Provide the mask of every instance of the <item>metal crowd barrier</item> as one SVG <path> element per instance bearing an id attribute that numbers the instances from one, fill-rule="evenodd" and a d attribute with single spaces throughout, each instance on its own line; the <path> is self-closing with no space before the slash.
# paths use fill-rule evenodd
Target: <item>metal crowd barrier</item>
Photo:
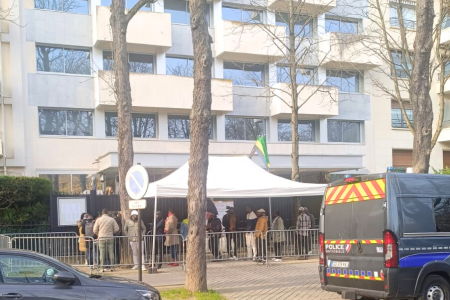
<path id="1" fill-rule="evenodd" d="M 7 235 L 0 235 L 0 248 L 6 248 L 30 250 L 47 255 L 68 264 L 79 267 L 86 266 L 93 268 L 109 268 L 119 266 L 136 266 L 138 261 L 137 252 L 138 246 L 137 237 L 120 236 L 104 237 L 95 240 L 90 237 L 79 237 L 73 232 L 66 233 L 51 233 L 19 234 L 13 238 Z M 318 229 L 299 230 L 291 229 L 287 230 L 269 230 L 265 235 L 257 231 L 248 231 L 207 233 L 206 244 L 206 262 L 229 260 L 249 260 L 263 262 L 267 262 L 288 257 L 303 257 L 319 255 L 318 238 Z M 155 268 L 163 265 L 180 266 L 184 269 L 186 258 L 186 243 L 181 234 L 155 235 Z M 153 235 L 142 236 L 143 264 L 148 268 L 152 262 Z"/>

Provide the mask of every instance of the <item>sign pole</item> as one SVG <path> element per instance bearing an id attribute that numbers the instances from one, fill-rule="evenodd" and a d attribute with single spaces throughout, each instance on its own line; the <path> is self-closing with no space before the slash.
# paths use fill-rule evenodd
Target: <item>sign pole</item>
<path id="1" fill-rule="evenodd" d="M 142 282 L 142 263 L 143 265 L 142 256 L 142 238 L 141 219 L 141 211 L 139 208 L 138 213 L 138 251 L 139 255 L 138 260 L 138 280 Z"/>

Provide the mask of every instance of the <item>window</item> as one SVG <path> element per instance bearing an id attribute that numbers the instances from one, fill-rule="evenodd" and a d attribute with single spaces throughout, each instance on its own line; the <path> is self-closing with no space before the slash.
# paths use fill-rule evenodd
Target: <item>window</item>
<path id="1" fill-rule="evenodd" d="M 351 34 L 358 34 L 358 22 L 354 21 L 345 20 L 337 19 L 332 19 L 326 18 L 325 21 L 325 31 L 328 32 L 342 33 Z"/>
<path id="2" fill-rule="evenodd" d="M 400 9 L 403 22 L 403 27 L 406 28 L 411 29 L 415 29 L 416 25 L 416 7 L 414 6 L 407 5 L 403 4 L 393 3 L 391 1 L 390 8 L 390 25 L 395 27 L 399 27 L 400 25 L 398 9 Z"/>
<path id="3" fill-rule="evenodd" d="M 300 142 L 315 142 L 315 121 L 298 120 L 298 133 Z M 278 120 L 278 141 L 292 141 L 292 129 L 291 125 L 290 120 Z"/>
<path id="4" fill-rule="evenodd" d="M 306 85 L 311 85 L 315 84 L 315 74 L 314 69 L 310 68 L 298 68 L 297 71 L 296 78 L 296 82 L 297 84 Z M 291 82 L 290 77 L 290 70 L 289 66 L 277 66 L 277 82 L 289 83 Z"/>
<path id="5" fill-rule="evenodd" d="M 88 174 L 40 174 L 39 177 L 48 179 L 52 182 L 53 190 L 59 193 L 65 194 L 69 194 L 74 195 L 83 194 L 92 189 L 91 180 L 87 178 Z M 97 183 L 96 190 L 102 190 L 102 184 L 98 179 L 96 185 Z"/>
<path id="6" fill-rule="evenodd" d="M 400 198 L 401 209 L 403 218 L 403 227 L 405 233 L 414 233 L 437 232 L 450 232 L 450 220 L 448 217 L 450 213 L 450 198 L 431 198 L 425 197 L 423 198 L 409 197 Z M 418 218 L 422 221 L 417 222 Z"/>
<path id="7" fill-rule="evenodd" d="M 313 21 L 311 16 L 293 15 L 294 21 L 294 32 L 295 36 L 301 36 L 308 37 L 312 36 L 313 30 Z M 289 34 L 289 20 L 290 22 L 289 14 L 277 12 L 276 15 L 276 25 L 285 27 L 287 37 Z"/>
<path id="8" fill-rule="evenodd" d="M 241 8 L 226 6 L 222 6 L 222 19 L 225 20 L 241 22 L 246 23 L 262 23 L 263 21 L 263 11 L 259 10 L 251 9 Z"/>
<path id="9" fill-rule="evenodd" d="M 264 73 L 265 67 L 261 64 L 246 63 L 228 62 L 224 62 L 223 67 L 224 79 L 232 79 L 233 85 L 254 86 L 264 86 Z"/>
<path id="10" fill-rule="evenodd" d="M 41 46 L 36 46 L 37 71 L 76 74 L 91 75 L 91 68 L 90 51 L 88 50 L 64 48 Z"/>
<path id="11" fill-rule="evenodd" d="M 168 115 L 168 133 L 169 139 L 190 139 L 190 120 L 189 116 L 172 115 Z M 214 120 L 215 119 L 211 118 L 210 131 L 210 139 L 213 139 L 214 134 L 213 133 L 213 126 Z"/>
<path id="12" fill-rule="evenodd" d="M 442 29 L 449 28 L 450 26 L 450 16 L 447 15 L 443 18 L 442 23 Z"/>
<path id="13" fill-rule="evenodd" d="M 34 0 L 35 8 L 38 9 L 42 9 L 60 11 L 72 13 L 83 14 L 89 14 L 89 5 L 88 0 L 50 0 L 52 1 L 46 0 Z"/>
<path id="14" fill-rule="evenodd" d="M 411 63 L 409 62 L 413 60 L 413 55 L 411 52 L 409 55 L 409 60 L 405 53 L 401 51 L 391 51 L 394 66 L 394 70 L 392 70 L 391 71 L 391 75 L 394 76 L 394 71 L 398 78 L 408 78 L 411 73 L 412 69 Z"/>
<path id="15" fill-rule="evenodd" d="M 346 121 L 328 120 L 328 142 L 352 143 L 360 143 L 361 137 L 360 129 L 361 125 L 360 122 L 352 121 Z"/>
<path id="16" fill-rule="evenodd" d="M 139 0 L 125 0 L 126 9 L 131 9 L 138 1 Z M 144 5 L 140 10 L 145 11 L 152 11 L 152 7 L 151 3 L 148 3 Z M 101 6 L 111 6 L 111 4 L 112 0 L 101 0 Z"/>
<path id="17" fill-rule="evenodd" d="M 412 150 L 407 150 L 393 149 L 392 151 L 392 155 L 393 167 L 396 168 L 401 168 L 405 169 L 412 166 Z"/>
<path id="18" fill-rule="evenodd" d="M 156 118 L 155 114 L 132 113 L 132 125 L 133 137 L 138 138 L 156 138 Z M 105 112 L 105 132 L 106 136 L 110 137 L 114 137 L 117 135 L 118 123 L 118 117 L 116 112 Z"/>
<path id="19" fill-rule="evenodd" d="M 130 68 L 130 72 L 135 73 L 144 73 L 153 74 L 154 72 L 153 61 L 154 63 L 154 55 L 137 54 L 129 53 L 128 56 L 129 64 Z M 103 54 L 103 70 L 113 71 L 114 67 L 114 61 L 112 56 L 112 52 L 104 51 Z"/>
<path id="20" fill-rule="evenodd" d="M 188 1 L 180 0 L 165 0 L 164 3 L 164 12 L 167 13 L 171 14 L 171 22 L 173 23 L 190 25 L 190 16 L 189 3 Z M 210 17 L 209 12 L 210 8 L 208 3 L 207 12 L 207 20 L 208 26 L 210 23 Z"/>
<path id="21" fill-rule="evenodd" d="M 93 136 L 93 111 L 75 110 L 68 110 L 46 109 L 39 109 L 39 131 L 41 135 L 77 136 Z"/>
<path id="22" fill-rule="evenodd" d="M 194 62 L 192 58 L 188 58 L 172 57 L 167 56 L 166 59 L 166 74 L 169 75 L 184 76 L 189 77 L 193 77 L 193 72 Z"/>
<path id="23" fill-rule="evenodd" d="M 433 202 L 434 212 L 436 227 L 436 231 L 439 232 L 450 232 L 450 220 L 448 217 L 450 214 L 450 199 L 448 198 L 436 198 L 432 200 Z"/>
<path id="24" fill-rule="evenodd" d="M 234 117 L 225 117 L 225 136 L 226 140 L 247 140 L 252 141 L 256 140 L 258 136 L 265 134 L 265 120 L 261 118 L 256 118 Z"/>
<path id="25" fill-rule="evenodd" d="M 13 255 L 0 255 L 0 267 L 3 283 L 8 284 L 22 285 L 23 284 L 31 284 L 35 285 L 37 284 L 46 285 L 55 284 L 53 277 L 53 275 L 62 271 L 62 270 L 51 265 L 46 262 L 25 256 Z"/>
<path id="26" fill-rule="evenodd" d="M 391 111 L 391 124 L 393 128 L 408 128 L 406 122 L 406 121 L 403 116 L 402 112 L 400 108 L 392 108 Z M 407 115 L 409 120 L 412 122 L 413 118 L 412 111 L 411 109 L 405 109 L 405 111 Z"/>
<path id="27" fill-rule="evenodd" d="M 336 86 L 340 92 L 345 92 L 356 93 L 360 92 L 359 87 L 359 72 L 349 71 L 327 70 L 327 84 L 332 86 Z"/>

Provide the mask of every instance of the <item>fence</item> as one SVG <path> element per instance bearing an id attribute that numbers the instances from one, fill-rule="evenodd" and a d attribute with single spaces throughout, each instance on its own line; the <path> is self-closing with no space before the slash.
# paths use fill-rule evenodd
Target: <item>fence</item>
<path id="1" fill-rule="evenodd" d="M 84 266 L 105 268 L 119 266 L 137 266 L 138 258 L 137 253 L 138 246 L 137 237 L 118 236 L 104 237 L 95 240 L 90 237 L 79 237 L 74 232 L 58 233 L 47 233 L 4 235 L 0 235 L 0 248 L 6 248 L 30 250 L 50 256 L 72 266 Z M 290 229 L 288 230 L 274 231 L 270 230 L 264 234 L 258 231 L 250 231 L 207 233 L 205 246 L 206 252 L 206 261 L 237 260 L 250 260 L 262 262 L 267 262 L 285 257 L 303 257 L 318 255 L 318 229 L 301 230 Z M 154 259 L 156 267 L 160 267 L 164 264 L 184 267 L 186 258 L 186 242 L 180 234 L 171 235 L 155 235 L 155 250 L 153 259 L 153 235 L 143 235 L 142 246 L 143 255 L 142 260 L 144 265 L 150 265 Z"/>

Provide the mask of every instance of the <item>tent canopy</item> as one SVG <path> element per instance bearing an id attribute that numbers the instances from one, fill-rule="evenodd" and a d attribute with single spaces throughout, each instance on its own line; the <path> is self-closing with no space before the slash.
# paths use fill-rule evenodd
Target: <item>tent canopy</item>
<path id="1" fill-rule="evenodd" d="M 246 156 L 230 157 L 224 157 L 210 156 L 207 179 L 207 198 L 258 198 L 281 197 L 307 196 L 324 195 L 326 184 L 314 184 L 295 182 L 272 174 L 261 168 Z M 145 198 L 161 197 L 172 198 L 187 198 L 188 187 L 189 161 L 185 164 L 168 176 L 158 181 L 149 184 Z"/>

